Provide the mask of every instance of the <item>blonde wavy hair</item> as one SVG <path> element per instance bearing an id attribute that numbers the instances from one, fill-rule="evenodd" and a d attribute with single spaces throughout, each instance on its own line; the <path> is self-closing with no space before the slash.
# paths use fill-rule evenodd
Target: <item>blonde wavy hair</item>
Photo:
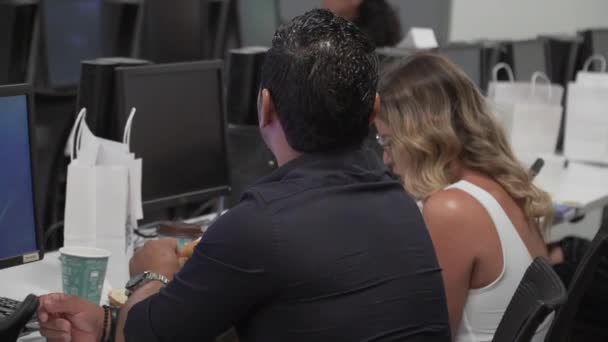
<path id="1" fill-rule="evenodd" d="M 472 81 L 456 66 L 444 57 L 428 53 L 417 53 L 391 68 L 383 75 L 380 86 L 382 105 L 378 118 L 389 126 L 394 132 L 388 151 L 394 162 L 404 170 L 403 179 L 404 187 L 416 198 L 425 199 L 456 181 L 450 171 L 453 162 L 460 161 L 463 165 L 493 178 L 518 202 L 523 204 L 524 212 L 529 221 L 543 232 L 551 223 L 553 216 L 553 207 L 549 195 L 534 185 L 528 171 L 518 162 L 504 133 L 493 114 L 489 110 L 484 98 Z"/>

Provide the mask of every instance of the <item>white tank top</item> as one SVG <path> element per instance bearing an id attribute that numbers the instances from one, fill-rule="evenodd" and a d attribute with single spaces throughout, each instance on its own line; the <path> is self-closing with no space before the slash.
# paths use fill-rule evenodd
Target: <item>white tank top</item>
<path id="1" fill-rule="evenodd" d="M 502 317 L 525 272 L 533 260 L 529 252 L 510 219 L 495 198 L 485 190 L 469 182 L 463 180 L 451 185 L 446 189 L 458 189 L 467 193 L 477 200 L 485 209 L 489 215 L 496 229 L 500 240 L 503 257 L 503 268 L 499 276 L 490 284 L 482 288 L 469 290 L 463 312 L 460 325 L 454 340 L 456 342 L 491 342 Z M 541 325 L 532 341 L 537 342 L 543 341 L 549 327 L 550 318 Z"/>

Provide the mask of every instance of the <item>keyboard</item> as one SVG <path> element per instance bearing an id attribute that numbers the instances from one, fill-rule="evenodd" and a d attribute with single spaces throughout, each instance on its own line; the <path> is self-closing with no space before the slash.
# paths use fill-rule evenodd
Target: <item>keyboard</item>
<path id="1" fill-rule="evenodd" d="M 18 301 L 10 298 L 0 297 L 0 341 L 15 341 L 18 337 L 23 336 L 38 330 L 39 326 L 36 315 L 36 311 L 38 306 L 38 299 L 35 295 L 30 295 L 23 301 Z"/>
<path id="2" fill-rule="evenodd" d="M 17 308 L 21 303 L 21 302 L 13 299 L 2 297 L 0 297 L 0 320 L 1 320 L 6 317 L 11 316 Z"/>

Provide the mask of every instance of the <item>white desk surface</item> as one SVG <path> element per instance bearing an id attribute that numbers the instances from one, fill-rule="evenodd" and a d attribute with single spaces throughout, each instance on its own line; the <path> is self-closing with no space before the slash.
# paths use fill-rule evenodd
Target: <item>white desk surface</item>
<path id="1" fill-rule="evenodd" d="M 61 265 L 58 252 L 53 252 L 45 255 L 43 260 L 28 264 L 0 270 L 0 296 L 19 300 L 23 300 L 29 294 L 42 295 L 55 292 L 62 292 L 62 282 Z M 18 341 L 22 342 L 45 341 L 38 333 L 23 337 Z M 104 285 L 102 296 L 102 301 L 106 301 L 110 288 L 107 282 Z"/>
<path id="2" fill-rule="evenodd" d="M 550 193 L 555 203 L 565 204 L 577 208 L 577 213 L 582 214 L 602 208 L 608 204 L 608 167 L 597 166 L 576 162 L 570 162 L 570 165 L 565 169 L 555 187 L 551 189 L 543 189 Z"/>
<path id="3" fill-rule="evenodd" d="M 58 292 L 62 292 L 62 283 L 61 264 L 59 258 L 59 252 L 52 252 L 44 255 L 43 261 L 41 261 L 0 270 L 0 296 L 18 300 L 23 300 L 29 294 L 41 295 Z M 37 333 L 33 333 L 19 339 L 19 342 L 33 342 L 46 341 Z M 106 278 L 102 292 L 102 303 L 106 305 L 111 286 Z M 210 220 L 215 218 L 216 214 L 212 214 L 193 219 L 192 221 Z M 121 270 L 107 269 L 107 275 Z"/>

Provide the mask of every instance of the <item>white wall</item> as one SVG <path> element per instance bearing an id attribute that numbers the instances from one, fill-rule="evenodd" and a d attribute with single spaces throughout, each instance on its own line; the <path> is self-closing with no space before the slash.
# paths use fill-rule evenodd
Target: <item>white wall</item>
<path id="1" fill-rule="evenodd" d="M 539 34 L 572 33 L 580 29 L 595 27 L 608 27 L 608 0 L 453 0 L 451 22 L 451 32 L 450 37 L 452 41 L 483 39 L 518 39 L 533 38 Z"/>

